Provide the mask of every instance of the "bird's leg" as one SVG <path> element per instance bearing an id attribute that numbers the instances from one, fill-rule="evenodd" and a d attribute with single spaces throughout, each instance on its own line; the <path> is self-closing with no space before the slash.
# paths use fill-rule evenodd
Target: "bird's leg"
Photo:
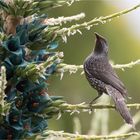
<path id="1" fill-rule="evenodd" d="M 89 104 L 92 105 L 97 99 L 101 97 L 101 94 L 100 94 L 92 100 Z"/>
<path id="2" fill-rule="evenodd" d="M 101 97 L 103 93 L 98 92 L 98 96 L 93 99 L 89 104 L 89 105 L 91 109 L 92 112 L 92 105 L 97 99 Z"/>

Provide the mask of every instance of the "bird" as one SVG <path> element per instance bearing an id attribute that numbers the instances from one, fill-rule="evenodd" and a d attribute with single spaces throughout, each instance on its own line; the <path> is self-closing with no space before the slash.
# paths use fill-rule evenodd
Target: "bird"
<path id="1" fill-rule="evenodd" d="M 120 114 L 127 124 L 130 124 L 135 130 L 135 126 L 131 115 L 126 105 L 126 100 L 128 96 L 128 92 L 123 83 L 119 78 L 109 62 L 108 53 L 108 48 L 109 48 L 107 40 L 102 36 L 95 32 L 96 39 L 95 42 L 95 47 L 88 57 L 85 60 L 83 66 L 84 68 L 84 72 L 87 80 L 92 87 L 97 90 L 98 94 L 98 96 L 90 102 L 90 104 L 91 106 L 94 102 L 95 101 L 105 93 L 105 94 L 109 95 L 113 99 L 115 106 L 116 109 Z"/>

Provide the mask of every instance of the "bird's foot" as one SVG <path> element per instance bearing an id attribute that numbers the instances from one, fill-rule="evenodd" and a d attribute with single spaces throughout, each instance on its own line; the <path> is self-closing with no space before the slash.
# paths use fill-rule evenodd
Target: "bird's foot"
<path id="1" fill-rule="evenodd" d="M 91 112 L 93 111 L 92 104 L 93 106 L 93 102 L 90 102 L 89 104 L 89 108 Z"/>
<path id="2" fill-rule="evenodd" d="M 99 94 L 98 96 L 91 101 L 90 100 L 89 107 L 92 112 L 93 108 L 92 110 L 92 105 L 96 103 L 97 99 L 101 97 L 102 94 Z"/>

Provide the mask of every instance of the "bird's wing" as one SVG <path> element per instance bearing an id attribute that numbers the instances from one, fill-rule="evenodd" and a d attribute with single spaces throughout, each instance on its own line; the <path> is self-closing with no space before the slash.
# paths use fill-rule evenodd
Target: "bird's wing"
<path id="1" fill-rule="evenodd" d="M 127 92 L 126 88 L 125 88 L 123 83 L 119 80 L 118 76 L 114 73 L 106 72 L 105 72 L 101 74 L 100 78 L 101 78 L 104 83 L 105 81 L 105 83 L 110 85 L 116 89 L 125 97 L 127 96 Z"/>
<path id="2" fill-rule="evenodd" d="M 127 97 L 127 91 L 124 86 L 124 85 L 120 80 L 116 73 L 115 72 L 112 68 L 111 65 L 106 65 L 106 66 L 101 69 L 102 68 L 95 67 L 97 68 L 93 67 L 86 67 L 85 71 L 93 76 L 91 77 L 94 77 L 100 80 L 109 85 L 110 85 L 119 91 L 122 95 L 122 96 Z M 107 67 L 106 68 L 106 69 L 103 68 Z"/>

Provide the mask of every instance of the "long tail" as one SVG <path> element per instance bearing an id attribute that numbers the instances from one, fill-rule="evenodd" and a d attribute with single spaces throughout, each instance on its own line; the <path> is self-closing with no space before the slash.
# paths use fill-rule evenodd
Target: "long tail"
<path id="1" fill-rule="evenodd" d="M 122 96 L 120 92 L 111 86 L 107 85 L 106 88 L 108 94 L 113 98 L 116 108 L 116 110 L 120 113 L 122 117 L 125 121 L 127 123 L 131 125 L 133 125 L 131 126 L 135 129 L 134 123 L 133 122 L 132 117 L 126 105 L 124 97 Z"/>

